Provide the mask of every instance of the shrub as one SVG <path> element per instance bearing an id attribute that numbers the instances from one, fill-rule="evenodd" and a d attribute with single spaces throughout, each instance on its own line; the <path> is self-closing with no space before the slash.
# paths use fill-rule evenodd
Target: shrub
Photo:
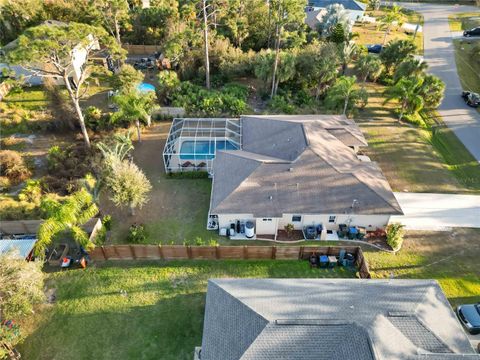
<path id="1" fill-rule="evenodd" d="M 21 182 L 27 179 L 32 175 L 20 153 L 12 150 L 0 150 L 0 176 L 6 176 L 12 184 L 16 184 Z"/>
<path id="2" fill-rule="evenodd" d="M 105 215 L 102 219 L 102 224 L 107 231 L 110 231 L 111 229 L 112 223 L 112 219 L 111 215 Z"/>
<path id="3" fill-rule="evenodd" d="M 128 242 L 136 244 L 143 243 L 147 240 L 147 233 L 145 228 L 144 225 L 140 224 L 132 224 L 129 229 L 129 233 L 127 239 Z"/>
<path id="4" fill-rule="evenodd" d="M 107 113 L 103 113 L 102 110 L 94 106 L 89 106 L 85 111 L 84 115 L 85 119 L 86 127 L 95 131 L 101 130 L 105 130 L 110 128 L 110 115 Z"/>
<path id="5" fill-rule="evenodd" d="M 386 228 L 387 244 L 395 251 L 399 251 L 403 243 L 403 237 L 405 233 L 404 227 L 405 226 L 399 223 L 390 223 Z"/>
<path id="6" fill-rule="evenodd" d="M 128 91 L 134 89 L 142 82 L 144 78 L 144 74 L 140 71 L 135 69 L 132 65 L 127 64 L 123 64 L 120 69 L 119 72 L 112 76 L 111 81 L 110 80 L 113 90 Z"/>
<path id="7" fill-rule="evenodd" d="M 294 114 L 296 111 L 296 107 L 292 104 L 291 104 L 289 99 L 287 97 L 280 95 L 276 95 L 269 101 L 268 105 L 269 109 L 273 111 L 275 113 Z"/>
<path id="8" fill-rule="evenodd" d="M 0 191 L 8 191 L 8 190 L 11 186 L 12 185 L 8 177 L 4 176 L 0 176 Z"/>
<path id="9" fill-rule="evenodd" d="M 159 85 L 158 88 L 160 98 L 167 104 L 171 102 L 173 98 L 174 93 L 179 90 L 180 85 L 180 81 L 176 72 L 168 70 L 164 70 L 159 73 L 157 77 Z"/>
<path id="10" fill-rule="evenodd" d="M 27 180 L 25 187 L 22 189 L 18 196 L 19 200 L 39 204 L 41 199 L 42 193 L 42 184 L 40 180 Z"/>
<path id="11" fill-rule="evenodd" d="M 294 225 L 290 223 L 286 225 L 285 224 L 284 228 L 286 232 L 288 237 L 291 237 L 293 233 L 294 229 Z"/>

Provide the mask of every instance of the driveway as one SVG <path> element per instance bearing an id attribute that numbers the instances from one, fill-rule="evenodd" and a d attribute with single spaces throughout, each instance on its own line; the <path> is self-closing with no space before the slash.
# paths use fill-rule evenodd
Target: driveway
<path id="1" fill-rule="evenodd" d="M 448 21 L 448 16 L 455 13 L 476 11 L 480 11 L 478 7 L 459 5 L 442 5 L 419 3 L 398 3 L 403 7 L 417 11 L 424 16 L 424 26 L 423 30 L 424 40 L 424 58 L 428 63 L 430 72 L 443 80 L 446 84 L 445 97 L 438 110 L 447 126 L 451 128 L 475 158 L 480 162 L 480 114 L 475 110 L 467 107 L 460 97 L 462 87 L 457 72 L 452 37 L 456 35 L 450 32 Z"/>
<path id="2" fill-rule="evenodd" d="M 463 227 L 480 228 L 480 196 L 473 195 L 440 194 L 424 193 L 394 193 L 405 215 L 403 216 L 392 216 L 391 222 L 400 222 L 404 224 L 407 229 L 418 230 L 448 230 L 454 227 Z"/>

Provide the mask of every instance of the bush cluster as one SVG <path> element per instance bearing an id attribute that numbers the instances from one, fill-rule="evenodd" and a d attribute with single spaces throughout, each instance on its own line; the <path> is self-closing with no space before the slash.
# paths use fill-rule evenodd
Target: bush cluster
<path id="1" fill-rule="evenodd" d="M 12 150 L 0 150 L 0 187 L 4 187 L 7 188 L 11 185 L 15 185 L 29 178 L 32 174 L 20 153 Z"/>
<path id="2" fill-rule="evenodd" d="M 172 172 L 168 173 L 168 177 L 175 179 L 197 179 L 208 178 L 209 174 L 205 171 L 186 171 L 184 172 Z"/>
<path id="3" fill-rule="evenodd" d="M 172 106 L 184 107 L 187 113 L 193 116 L 222 116 L 220 115 L 237 116 L 246 112 L 247 108 L 248 89 L 244 86 L 233 84 L 228 84 L 218 90 L 207 90 L 201 86 L 195 85 L 191 82 L 185 81 L 180 84 L 179 89 L 173 96 Z"/>

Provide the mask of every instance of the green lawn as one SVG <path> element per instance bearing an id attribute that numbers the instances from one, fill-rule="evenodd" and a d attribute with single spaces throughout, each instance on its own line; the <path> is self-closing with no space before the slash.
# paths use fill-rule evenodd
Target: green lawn
<path id="1" fill-rule="evenodd" d="M 35 111 L 36 110 L 42 110 L 46 109 L 49 105 L 49 100 L 46 93 L 43 88 L 39 86 L 33 87 L 27 87 L 19 92 L 13 91 L 8 94 L 3 101 L 7 105 L 12 108 L 16 108 Z"/>
<path id="2" fill-rule="evenodd" d="M 373 160 L 378 162 L 394 191 L 454 193 L 480 193 L 480 165 L 476 162 L 451 130 L 441 125 L 441 120 L 437 120 L 440 126 L 434 134 L 427 128 L 421 128 L 403 123 L 398 123 L 394 110 L 396 105 L 394 103 L 383 105 L 383 93 L 385 87 L 375 84 L 368 84 L 369 102 L 367 106 L 356 118 L 370 145 L 365 151 Z"/>
<path id="3" fill-rule="evenodd" d="M 199 261 L 167 262 L 108 265 L 101 268 L 90 268 L 85 271 L 58 272 L 50 275 L 49 283 L 57 289 L 57 304 L 44 306 L 30 321 L 30 326 L 35 327 L 32 333 L 20 349 L 25 359 L 151 359 L 192 360 L 194 347 L 201 344 L 202 327 L 206 286 L 207 279 L 219 277 L 291 278 L 330 277 L 354 277 L 354 272 L 345 270 L 311 269 L 306 261 Z M 120 290 L 125 290 L 128 295 L 122 296 Z"/>
<path id="4" fill-rule="evenodd" d="M 223 277 L 284 278 L 338 277 L 345 278 L 354 277 L 354 272 L 339 268 L 334 271 L 329 269 L 311 269 L 306 261 L 206 261 L 110 262 L 84 270 L 73 270 L 48 274 L 48 287 L 56 289 L 57 302 L 53 305 L 42 305 L 23 327 L 28 336 L 20 349 L 25 359 L 168 359 L 177 360 L 192 359 L 193 348 L 201 344 L 203 314 L 207 279 Z M 480 270 L 477 265 L 480 254 L 480 230 L 456 229 L 450 232 L 409 232 L 402 250 L 397 255 L 377 251 L 364 246 L 364 252 L 374 278 L 433 278 L 438 280 L 452 305 L 467 302 L 480 301 Z"/>
<path id="5" fill-rule="evenodd" d="M 455 52 L 455 56 L 457 69 L 463 89 L 473 91 L 480 93 L 480 60 L 473 55 L 473 50 L 474 46 L 480 46 L 480 41 L 476 40 L 456 39 L 454 40 Z"/>
<path id="6" fill-rule="evenodd" d="M 449 16 L 449 23 L 451 31 L 458 31 L 467 30 L 475 27 L 480 25 L 480 11 L 478 12 L 470 12 L 454 14 Z"/>

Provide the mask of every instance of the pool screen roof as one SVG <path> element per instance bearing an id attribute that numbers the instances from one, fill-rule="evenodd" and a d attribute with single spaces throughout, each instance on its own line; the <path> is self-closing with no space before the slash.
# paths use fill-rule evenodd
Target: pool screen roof
<path id="1" fill-rule="evenodd" d="M 241 149 L 241 123 L 239 118 L 177 118 L 173 120 L 163 153 L 165 165 L 165 170 L 169 172 L 177 170 L 198 170 L 204 167 L 207 171 L 211 170 L 212 161 L 218 148 L 226 148 Z M 188 140 L 189 146 L 183 146 L 181 145 Z M 209 146 L 201 146 L 207 142 Z"/>

